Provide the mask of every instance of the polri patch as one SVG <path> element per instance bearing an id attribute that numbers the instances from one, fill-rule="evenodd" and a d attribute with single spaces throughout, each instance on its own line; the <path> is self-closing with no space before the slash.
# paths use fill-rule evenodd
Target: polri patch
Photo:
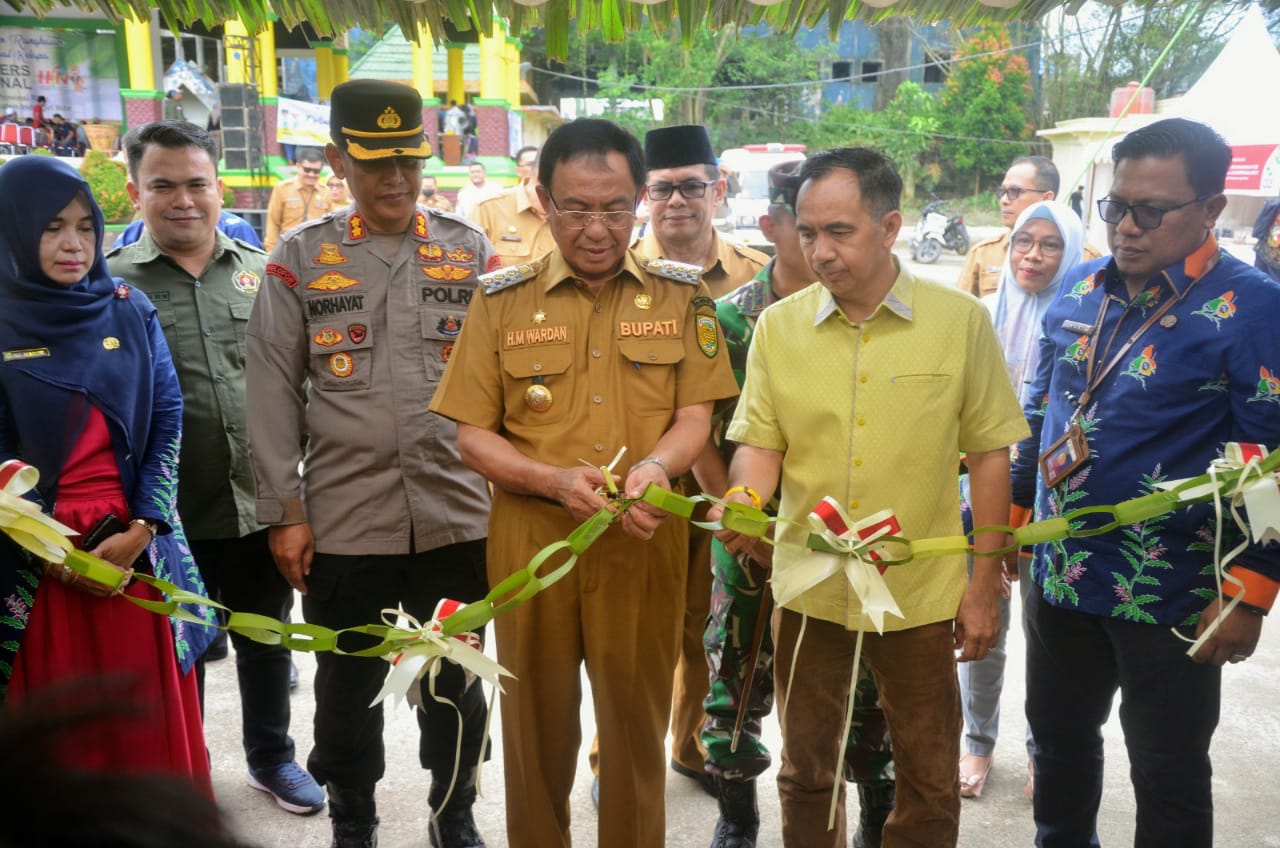
<path id="1" fill-rule="evenodd" d="M 438 244 L 424 244 L 418 246 L 418 256 L 420 260 L 425 263 L 439 263 L 444 261 L 444 251 Z"/>
<path id="2" fill-rule="evenodd" d="M 367 235 L 367 228 L 363 219 L 358 213 L 354 213 L 348 218 L 347 235 L 348 240 L 353 241 L 362 241 Z"/>
<path id="3" fill-rule="evenodd" d="M 446 258 L 453 262 L 463 263 L 473 261 L 475 257 L 474 252 L 465 251 L 462 247 L 456 247 L 446 252 Z"/>
<path id="4" fill-rule="evenodd" d="M 699 347 L 707 358 L 713 358 L 717 355 L 719 346 L 719 332 L 717 322 L 713 316 L 696 316 L 696 334 Z"/>
<path id="5" fill-rule="evenodd" d="M 310 290 L 327 291 L 339 291 L 359 285 L 359 281 L 331 270 L 307 284 L 306 288 Z"/>
<path id="6" fill-rule="evenodd" d="M 358 345 L 363 343 L 367 335 L 367 330 L 366 325 L 357 323 L 348 325 L 347 330 L 348 336 L 354 344 Z"/>
<path id="7" fill-rule="evenodd" d="M 232 275 L 232 283 L 238 290 L 244 294 L 255 294 L 259 291 L 261 279 L 256 273 L 248 270 L 242 270 Z"/>
<path id="8" fill-rule="evenodd" d="M 298 279 L 294 273 L 287 267 L 278 263 L 272 262 L 267 264 L 266 269 L 266 274 L 279 280 L 287 287 L 291 289 L 295 288 L 298 284 Z"/>
<path id="9" fill-rule="evenodd" d="M 486 263 L 485 270 L 486 273 L 497 270 L 503 267 L 501 257 L 496 254 L 490 256 Z"/>
<path id="10" fill-rule="evenodd" d="M 456 336 L 460 333 L 463 321 L 453 314 L 441 318 L 436 327 L 437 331 L 447 336 Z"/>
<path id="11" fill-rule="evenodd" d="M 415 212 L 414 233 L 417 237 L 424 238 L 428 238 L 428 232 L 427 217 L 425 213 L 421 211 Z"/>

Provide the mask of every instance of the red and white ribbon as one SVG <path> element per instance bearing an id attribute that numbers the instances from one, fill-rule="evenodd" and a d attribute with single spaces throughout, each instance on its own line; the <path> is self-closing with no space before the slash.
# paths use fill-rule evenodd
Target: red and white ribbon
<path id="1" fill-rule="evenodd" d="M 841 553 L 808 552 L 797 562 L 775 572 L 771 579 L 775 600 L 783 606 L 828 579 L 843 572 L 867 617 L 878 632 L 883 633 L 886 613 L 905 618 L 883 579 L 884 566 L 874 564 L 884 558 L 882 552 L 883 546 L 875 543 L 883 537 L 901 535 L 901 526 L 891 510 L 884 510 L 852 523 L 838 502 L 827 496 L 808 515 L 809 528 Z"/>

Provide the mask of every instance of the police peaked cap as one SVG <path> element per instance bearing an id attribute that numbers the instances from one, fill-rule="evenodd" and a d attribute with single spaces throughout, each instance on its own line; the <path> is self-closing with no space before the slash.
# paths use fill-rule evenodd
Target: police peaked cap
<path id="1" fill-rule="evenodd" d="M 716 166 L 717 162 L 707 129 L 700 125 L 679 125 L 651 130 L 646 133 L 644 143 L 647 169 L 654 170 L 681 167 L 700 164 Z"/>
<path id="2" fill-rule="evenodd" d="M 382 80 L 358 79 L 342 83 L 333 89 L 330 108 L 331 137 L 334 144 L 356 160 L 374 160 L 400 156 L 426 159 L 432 154 L 425 135 L 422 118 L 422 98 L 414 88 L 398 83 Z"/>

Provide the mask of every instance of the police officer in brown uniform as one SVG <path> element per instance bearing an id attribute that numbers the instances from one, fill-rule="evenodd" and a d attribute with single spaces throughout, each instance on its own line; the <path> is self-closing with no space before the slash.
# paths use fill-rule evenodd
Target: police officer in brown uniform
<path id="1" fill-rule="evenodd" d="M 470 215 L 470 219 L 484 230 L 505 266 L 518 265 L 541 257 L 555 246 L 547 221 L 547 214 L 537 198 L 537 179 L 532 169 L 536 165 L 538 150 L 534 147 L 524 147 L 516 155 L 517 173 L 521 176 L 518 184 L 494 198 L 482 201 Z"/>
<path id="2" fill-rule="evenodd" d="M 249 434 L 257 488 L 257 518 L 270 527 L 270 546 L 280 571 L 302 594 L 305 620 L 335 629 L 379 622 L 382 610 L 400 605 L 420 621 L 429 620 L 442 597 L 470 603 L 487 593 L 484 553 L 489 497 L 485 481 L 459 461 L 454 423 L 426 411 L 464 321 L 476 280 L 494 258 L 485 236 L 467 222 L 415 205 L 423 162 L 431 153 L 422 131 L 421 98 L 413 88 L 389 82 L 357 79 L 334 88 L 327 161 L 348 182 L 354 204 L 284 235 L 272 253 L 247 331 Z M 335 847 L 376 845 L 375 785 L 384 773 L 382 708 L 369 708 L 389 668 L 383 660 L 322 653 L 317 654 L 315 740 L 308 767 L 328 789 Z M 464 719 L 460 737 L 455 708 L 422 693 L 420 763 L 434 774 L 428 801 L 435 811 L 430 833 L 432 846 L 483 846 L 471 816 L 477 760 L 484 746 L 485 701 L 478 685 L 468 686 L 460 668 L 446 664 L 435 691 L 456 704 Z M 462 770 L 443 810 L 457 750 Z M 346 651 L 362 647 L 362 639 L 343 640 Z"/>
<path id="3" fill-rule="evenodd" d="M 637 248 L 642 255 L 663 257 L 703 267 L 703 277 L 714 298 L 720 298 L 756 277 L 770 257 L 751 248 L 724 240 L 713 226 L 713 215 L 725 196 L 726 182 L 718 167 L 707 130 L 696 124 L 653 129 L 645 135 L 647 174 L 646 198 L 650 211 L 650 227 Z M 701 743 L 701 730 L 705 717 L 703 702 L 710 688 L 703 636 L 710 607 L 712 582 L 710 532 L 691 527 L 689 550 L 689 567 L 680 659 L 676 671 L 671 727 L 673 742 L 671 768 L 678 773 L 698 780 L 708 793 L 715 795 L 714 781 L 705 771 L 706 752 Z M 687 491 L 698 490 L 691 474 L 685 482 Z"/>
<path id="4" fill-rule="evenodd" d="M 541 151 L 538 195 L 547 210 L 557 248 L 536 262 L 486 275 L 431 409 L 458 421 L 461 456 L 495 485 L 488 558 L 492 584 L 524 568 L 533 555 L 609 504 L 602 470 L 626 447 L 614 475 L 621 492 L 638 496 L 650 483 L 665 488 L 691 464 L 708 437 L 713 403 L 736 394 L 708 290 L 693 266 L 646 259 L 627 247 L 644 175 L 642 148 L 633 136 L 607 121 L 583 118 L 554 130 Z M 569 799 L 581 737 L 577 721 L 582 663 L 591 681 L 600 741 L 599 846 L 658 848 L 664 844 L 664 748 L 687 568 L 687 524 L 636 503 L 580 557 L 573 572 L 495 622 L 498 660 L 517 677 L 504 685 L 502 726 L 509 844 L 515 848 L 569 845 Z"/>

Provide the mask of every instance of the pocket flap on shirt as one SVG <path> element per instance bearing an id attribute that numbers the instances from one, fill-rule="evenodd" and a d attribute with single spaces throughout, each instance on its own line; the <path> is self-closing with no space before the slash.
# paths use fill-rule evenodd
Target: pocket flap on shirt
<path id="1" fill-rule="evenodd" d="M 632 339 L 619 339 L 618 344 L 619 350 L 625 358 L 638 364 L 659 364 L 668 365 L 681 361 L 685 355 L 685 348 L 682 340 L 674 338 L 634 338 Z"/>
<path id="2" fill-rule="evenodd" d="M 572 349 L 568 344 L 533 346 L 504 351 L 502 355 L 503 368 L 512 378 L 521 379 L 562 374 L 569 369 L 572 359 Z"/>
<path id="3" fill-rule="evenodd" d="M 253 307 L 254 301 L 250 298 L 244 298 L 246 299 L 233 301 L 229 305 L 231 314 L 234 319 L 246 321 L 249 320 Z"/>

